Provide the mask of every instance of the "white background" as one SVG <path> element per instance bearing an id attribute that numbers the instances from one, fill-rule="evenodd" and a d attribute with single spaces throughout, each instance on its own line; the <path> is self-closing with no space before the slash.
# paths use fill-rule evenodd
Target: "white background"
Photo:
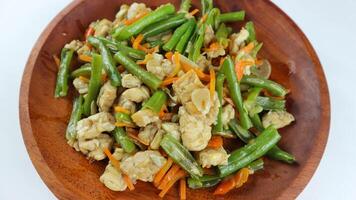
<path id="1" fill-rule="evenodd" d="M 316 200 L 321 199 L 356 199 L 356 147 L 354 126 L 356 125 L 356 83 L 356 0 L 274 0 L 300 27 L 310 40 L 316 50 L 323 65 L 328 81 L 331 97 L 332 119 L 329 139 L 324 156 L 317 171 L 311 181 L 300 195 L 298 199 Z M 21 0 L 14 0 L 10 1 L 0 0 L 0 112 L 0 153 L 1 157 L 0 166 L 0 199 L 4 200 L 31 199 L 55 199 L 54 195 L 49 191 L 36 172 L 29 158 L 24 145 L 19 125 L 18 112 L 19 87 L 23 70 L 30 51 L 42 31 L 54 16 L 68 4 L 71 0 L 33 0 L 29 1 Z"/>

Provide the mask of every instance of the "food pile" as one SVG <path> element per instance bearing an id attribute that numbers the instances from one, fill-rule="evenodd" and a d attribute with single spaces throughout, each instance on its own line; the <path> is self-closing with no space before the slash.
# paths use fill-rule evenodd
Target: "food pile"
<path id="1" fill-rule="evenodd" d="M 55 98 L 67 96 L 70 81 L 78 93 L 73 101 L 73 109 L 66 132 L 66 137 L 69 145 L 92 161 L 109 160 L 100 180 L 106 187 L 114 191 L 133 190 L 137 181 L 150 182 L 160 190 L 159 196 L 163 197 L 175 183 L 179 182 L 181 200 L 186 198 L 187 187 L 194 189 L 217 186 L 214 195 L 223 195 L 235 188 L 242 187 L 252 174 L 263 168 L 263 157 L 290 163 L 296 162 L 294 156 L 279 148 L 277 144 L 281 137 L 277 130 L 290 124 L 295 118 L 287 112 L 285 97 L 289 91 L 279 84 L 269 79 L 271 72 L 271 64 L 257 55 L 263 44 L 257 41 L 253 22 L 248 22 L 236 33 L 226 24 L 244 20 L 245 12 L 241 11 L 225 13 L 214 7 L 212 0 L 201 0 L 201 10 L 191 8 L 191 0 L 183 0 L 178 11 L 170 2 L 153 9 L 142 3 L 121 6 L 113 21 L 102 19 L 91 23 L 85 33 L 83 41 L 75 40 L 65 45 L 59 58 L 54 56 L 59 68 L 55 91 Z M 232 150 L 225 142 L 238 143 L 237 139 L 246 144 Z M 80 62 L 80 66 L 72 66 Z"/>

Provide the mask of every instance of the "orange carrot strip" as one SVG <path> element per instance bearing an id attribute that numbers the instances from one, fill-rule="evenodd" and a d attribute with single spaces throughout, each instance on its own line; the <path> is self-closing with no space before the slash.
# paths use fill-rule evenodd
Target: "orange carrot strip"
<path id="1" fill-rule="evenodd" d="M 161 85 L 162 86 L 167 86 L 172 84 L 180 78 L 177 77 L 168 77 L 170 78 L 166 78 L 165 81 L 164 79 Z"/>
<path id="2" fill-rule="evenodd" d="M 95 31 L 95 29 L 93 27 L 89 26 L 86 31 L 85 34 L 85 40 L 87 40 L 89 36 L 90 36 L 94 35 Z"/>
<path id="3" fill-rule="evenodd" d="M 130 114 L 130 111 L 123 107 L 119 106 L 115 106 L 114 108 L 115 112 L 119 112 L 127 114 Z"/>
<path id="4" fill-rule="evenodd" d="M 180 180 L 180 199 L 182 200 L 186 200 L 186 180 L 187 179 L 183 178 L 181 179 Z"/>
<path id="5" fill-rule="evenodd" d="M 180 62 L 182 70 L 185 72 L 187 72 L 191 70 L 194 70 L 199 78 L 204 81 L 207 82 L 211 81 L 210 80 L 210 76 L 206 74 L 196 66 L 193 65 L 197 65 L 196 64 L 186 58 L 182 56 L 181 57 Z"/>
<path id="6" fill-rule="evenodd" d="M 216 149 L 222 147 L 223 145 L 223 138 L 220 136 L 212 136 L 212 137 L 209 142 L 208 145 L 208 147 Z"/>
<path id="7" fill-rule="evenodd" d="M 164 103 L 159 113 L 159 118 L 161 119 L 164 115 L 166 111 L 168 111 L 166 106 Z"/>
<path id="8" fill-rule="evenodd" d="M 199 9 L 194 9 L 193 11 L 189 12 L 189 15 L 193 16 L 199 12 Z"/>
<path id="9" fill-rule="evenodd" d="M 200 24 L 202 24 L 207 20 L 208 14 L 206 14 L 202 16 L 201 21 L 202 23 Z"/>
<path id="10" fill-rule="evenodd" d="M 59 68 L 61 60 L 60 62 L 60 60 L 57 55 L 53 55 L 53 57 L 52 55 L 53 59 L 57 66 Z"/>
<path id="11" fill-rule="evenodd" d="M 217 42 L 213 42 L 213 44 L 212 42 L 207 50 L 208 51 L 215 51 L 219 49 L 220 48 L 220 44 Z"/>
<path id="12" fill-rule="evenodd" d="M 214 98 L 215 92 L 215 87 L 216 79 L 215 72 L 213 68 L 211 68 L 210 71 L 210 85 L 209 83 L 210 96 L 213 102 Z"/>
<path id="13" fill-rule="evenodd" d="M 155 187 L 159 187 L 158 186 L 164 176 L 172 165 L 173 164 L 173 160 L 169 157 L 167 161 L 166 162 L 155 176 L 153 183 Z"/>
<path id="14" fill-rule="evenodd" d="M 92 57 L 87 55 L 82 54 L 78 56 L 79 59 L 84 62 L 91 62 L 92 61 Z"/>
<path id="15" fill-rule="evenodd" d="M 159 194 L 159 195 L 162 199 L 164 196 L 174 184 L 176 182 L 180 179 L 186 176 L 186 172 L 183 170 L 181 170 L 177 172 L 167 184 L 168 185 L 165 185 L 162 189 L 162 190 Z"/>
<path id="16" fill-rule="evenodd" d="M 178 166 L 180 165 L 174 164 L 167 173 L 164 177 L 160 184 L 159 183 L 158 189 L 162 190 L 168 183 L 172 178 L 174 175 L 175 174 L 179 171 L 180 167 Z"/>
<path id="17" fill-rule="evenodd" d="M 139 34 L 134 40 L 132 46 L 134 49 L 139 49 L 140 43 L 142 42 L 143 38 L 144 38 L 142 34 Z"/>
<path id="18" fill-rule="evenodd" d="M 253 49 L 255 45 L 254 46 L 254 42 L 251 42 L 241 50 L 244 51 L 246 53 L 250 53 Z"/>
<path id="19" fill-rule="evenodd" d="M 167 52 L 165 55 L 166 58 L 170 60 L 172 60 L 173 54 L 172 52 Z"/>
<path id="20" fill-rule="evenodd" d="M 129 176 L 125 174 L 123 174 L 123 178 L 126 184 L 130 191 L 134 190 L 135 188 Z"/>
<path id="21" fill-rule="evenodd" d="M 127 127 L 134 128 L 135 126 L 133 124 L 129 123 L 120 122 L 116 122 L 115 125 L 117 127 Z"/>
<path id="22" fill-rule="evenodd" d="M 238 80 L 240 81 L 242 78 L 244 74 L 244 68 L 247 66 L 254 65 L 254 62 L 252 61 L 244 60 L 240 60 L 242 61 L 238 61 L 235 66 L 235 70 L 237 75 Z"/>
<path id="23" fill-rule="evenodd" d="M 168 77 L 173 77 L 177 75 L 181 69 L 180 56 L 181 55 L 177 52 L 175 52 L 174 55 L 174 57 L 172 57 L 174 60 L 175 67 L 173 71 Z"/>
<path id="24" fill-rule="evenodd" d="M 214 195 L 221 195 L 225 194 L 231 190 L 235 188 L 241 187 L 245 182 L 247 182 L 249 176 L 249 172 L 250 172 L 248 168 L 243 168 L 237 172 L 234 176 L 228 179 L 221 182 L 214 192 Z"/>
<path id="25" fill-rule="evenodd" d="M 119 171 L 121 171 L 120 168 L 120 162 L 116 159 L 115 159 L 108 148 L 104 148 L 103 151 L 109 159 L 110 160 L 112 165 Z"/>
<path id="26" fill-rule="evenodd" d="M 147 15 L 149 13 L 146 11 L 142 13 L 141 13 L 135 17 L 129 20 L 124 20 L 124 24 L 127 26 L 134 23 L 135 22 Z"/>
<path id="27" fill-rule="evenodd" d="M 150 146 L 148 145 L 150 144 L 144 141 L 136 135 L 134 133 L 130 132 L 128 132 L 127 135 L 132 138 L 146 146 Z"/>

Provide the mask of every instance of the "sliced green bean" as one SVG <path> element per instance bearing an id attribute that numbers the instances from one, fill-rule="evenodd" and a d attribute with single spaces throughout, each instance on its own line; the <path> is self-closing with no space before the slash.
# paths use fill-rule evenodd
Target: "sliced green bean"
<path id="1" fill-rule="evenodd" d="M 190 153 L 182 144 L 169 134 L 166 134 L 160 143 L 160 145 L 163 149 L 173 160 L 175 162 L 191 175 L 191 177 L 196 178 L 200 177 L 203 175 L 203 171 L 199 164 L 198 164 L 194 158 Z"/>
<path id="2" fill-rule="evenodd" d="M 228 165 L 218 166 L 221 177 L 225 177 L 250 164 L 250 163 L 266 154 L 271 148 L 277 144 L 281 137 L 278 133 L 278 131 L 271 126 L 267 128 L 252 142 L 239 149 L 235 150 L 231 155 L 228 160 Z"/>
<path id="3" fill-rule="evenodd" d="M 83 96 L 81 95 L 76 98 L 75 98 L 73 102 L 73 106 L 71 115 L 66 131 L 66 139 L 70 141 L 71 140 L 75 140 L 76 138 L 77 133 L 76 130 L 77 123 L 81 118 L 82 114 L 82 110 Z"/>
<path id="4" fill-rule="evenodd" d="M 87 63 L 85 64 L 79 68 L 73 71 L 72 70 L 71 77 L 71 78 L 75 78 L 81 76 L 87 76 L 89 77 L 91 73 L 91 68 L 92 68 L 90 63 Z"/>
<path id="5" fill-rule="evenodd" d="M 272 94 L 278 96 L 284 97 L 288 92 L 284 87 L 277 83 L 273 81 L 261 78 L 254 77 L 250 76 L 243 76 L 242 80 L 241 78 L 241 83 L 257 87 L 259 87 L 263 88 L 267 90 Z"/>
<path id="6" fill-rule="evenodd" d="M 130 37 L 138 34 L 147 27 L 153 24 L 158 21 L 163 17 L 167 15 L 172 14 L 175 12 L 175 8 L 172 4 L 168 3 L 159 7 L 155 10 L 144 17 L 138 20 L 132 24 L 123 28 L 123 29 L 113 35 L 113 37 L 120 41 L 129 39 Z"/>
<path id="7" fill-rule="evenodd" d="M 230 90 L 230 95 L 235 105 L 238 109 L 239 115 L 240 113 L 241 126 L 246 129 L 252 128 L 252 124 L 249 118 L 248 114 L 244 108 L 243 105 L 241 93 L 239 83 L 237 79 L 235 71 L 233 62 L 230 56 L 227 56 L 221 68 L 222 74 L 223 72 L 225 76 L 228 84 L 229 92 Z"/>
<path id="8" fill-rule="evenodd" d="M 229 42 L 228 37 L 228 36 L 231 32 L 231 28 L 227 27 L 224 23 L 221 23 L 219 26 L 218 30 L 217 28 L 216 37 L 218 42 L 225 47 L 227 47 Z"/>
<path id="9" fill-rule="evenodd" d="M 175 50 L 182 54 L 185 50 L 186 46 L 188 43 L 191 36 L 192 35 L 196 25 L 194 20 L 192 18 L 190 21 L 189 19 L 189 23 L 190 23 L 187 30 L 186 31 L 182 36 L 177 44 L 175 48 Z"/>
<path id="10" fill-rule="evenodd" d="M 161 85 L 162 81 L 157 77 L 153 74 L 143 69 L 132 60 L 125 55 L 125 54 L 120 51 L 115 54 L 114 59 L 119 63 L 124 66 L 127 71 L 132 74 L 139 78 L 142 82 L 151 88 L 155 90 Z"/>
<path id="11" fill-rule="evenodd" d="M 191 0 L 182 0 L 181 3 L 180 7 L 179 12 L 188 13 L 191 6 Z"/>
<path id="12" fill-rule="evenodd" d="M 282 161 L 290 164 L 294 163 L 296 161 L 295 157 L 291 154 L 281 149 L 277 146 L 275 146 L 270 150 L 268 151 L 266 155 L 270 158 L 276 160 Z"/>
<path id="13" fill-rule="evenodd" d="M 144 103 L 143 108 L 144 109 L 149 109 L 157 113 L 160 112 L 160 111 L 162 107 L 166 102 L 167 100 L 167 96 L 165 92 L 158 90 L 148 99 L 146 103 Z"/>
<path id="14" fill-rule="evenodd" d="M 204 38 L 205 34 L 206 24 L 202 24 L 199 29 L 198 32 L 198 36 L 194 44 L 192 49 L 192 53 L 191 58 L 189 57 L 193 62 L 196 62 L 199 58 L 201 54 L 201 49 L 204 43 Z"/>
<path id="15" fill-rule="evenodd" d="M 231 131 L 235 133 L 243 142 L 247 143 L 254 138 L 254 135 L 253 135 L 247 130 L 243 128 L 238 124 L 236 119 L 232 119 L 228 124 L 229 127 Z"/>
<path id="16" fill-rule="evenodd" d="M 191 21 L 187 21 L 189 22 L 186 22 L 175 30 L 172 36 L 169 40 L 163 47 L 164 50 L 167 51 L 172 51 L 178 43 L 184 34 L 188 29 L 191 24 Z"/>
<path id="17" fill-rule="evenodd" d="M 262 89 L 263 88 L 255 87 L 249 91 L 247 98 L 243 103 L 244 107 L 248 112 L 250 116 L 252 116 L 259 113 L 263 111 L 263 107 L 258 104 L 257 105 L 257 100 L 256 100 Z"/>
<path id="18" fill-rule="evenodd" d="M 130 115 L 129 115 L 125 113 L 117 112 L 119 113 L 115 113 L 115 116 L 116 122 L 130 123 L 134 123 L 133 122 L 131 118 Z"/>
<path id="19" fill-rule="evenodd" d="M 185 18 L 185 14 L 184 13 L 180 13 L 173 17 L 163 21 L 155 23 L 148 27 L 144 29 L 142 33 L 144 37 L 144 38 L 148 38 L 173 29 L 179 26 L 187 21 L 187 18 Z"/>
<path id="20" fill-rule="evenodd" d="M 130 153 L 134 152 L 136 149 L 135 145 L 132 140 L 128 137 L 124 129 L 120 127 L 116 127 L 113 133 L 113 135 L 117 143 L 122 147 L 125 152 Z"/>
<path id="21" fill-rule="evenodd" d="M 262 110 L 285 110 L 285 108 L 286 100 L 280 100 L 269 97 L 260 97 L 260 96 L 256 98 L 256 103 L 264 109 Z"/>
<path id="22" fill-rule="evenodd" d="M 72 59 L 74 51 L 70 49 L 64 48 L 63 48 L 61 52 L 61 60 L 57 77 L 55 92 L 55 98 L 63 97 L 67 95 L 68 91 L 68 83 L 70 66 Z"/>
<path id="23" fill-rule="evenodd" d="M 218 20 L 221 22 L 230 22 L 243 21 L 245 17 L 245 11 L 239 11 L 235 12 L 223 13 L 218 16 Z"/>
<path id="24" fill-rule="evenodd" d="M 264 162 L 262 158 L 258 159 L 247 166 L 251 171 L 255 172 L 264 168 Z"/>
<path id="25" fill-rule="evenodd" d="M 249 32 L 249 36 L 247 40 L 248 43 L 255 41 L 256 41 L 256 34 L 254 24 L 252 21 L 250 21 L 246 23 L 245 27 L 248 32 Z"/>
<path id="26" fill-rule="evenodd" d="M 210 11 L 213 7 L 213 0 L 201 0 L 201 4 L 202 16 L 210 12 Z"/>
<path id="27" fill-rule="evenodd" d="M 191 178 L 193 177 L 188 178 L 187 183 L 188 183 L 188 187 L 192 189 L 207 188 L 212 187 L 218 184 L 222 179 L 220 176 L 216 175 L 203 175 L 202 177 L 196 178 Z"/>
<path id="28" fill-rule="evenodd" d="M 91 112 L 91 105 L 93 101 L 95 102 L 101 86 L 101 81 L 102 65 L 102 57 L 99 55 L 94 53 L 92 56 L 92 69 L 89 84 L 88 88 L 88 92 L 84 99 L 83 112 L 83 113 L 85 116 L 89 116 Z"/>
<path id="29" fill-rule="evenodd" d="M 108 49 L 104 44 L 103 42 L 98 39 L 94 37 L 90 36 L 88 39 L 88 42 L 92 45 L 99 49 L 102 57 L 102 60 L 104 68 L 110 79 L 112 85 L 115 86 L 121 86 L 121 76 L 118 71 L 116 67 L 115 62 L 111 53 Z"/>
<path id="30" fill-rule="evenodd" d="M 218 73 L 216 79 L 216 87 L 215 89 L 217 92 L 218 97 L 219 101 L 220 104 L 218 113 L 217 117 L 216 124 L 214 127 L 214 134 L 218 134 L 223 132 L 224 126 L 223 128 L 222 113 L 223 95 L 223 88 L 225 79 L 225 75 L 222 73 Z"/>
<path id="31" fill-rule="evenodd" d="M 254 114 L 256 115 L 250 116 L 251 121 L 253 125 L 257 130 L 261 132 L 262 130 L 263 132 L 264 128 L 261 120 L 259 116 L 259 114 Z"/>

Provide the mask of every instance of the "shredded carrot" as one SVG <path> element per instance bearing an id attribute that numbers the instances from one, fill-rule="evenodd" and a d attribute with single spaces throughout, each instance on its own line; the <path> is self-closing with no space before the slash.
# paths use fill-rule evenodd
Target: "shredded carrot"
<path id="1" fill-rule="evenodd" d="M 208 147 L 212 148 L 217 149 L 223 146 L 223 138 L 220 136 L 212 136 L 212 137 L 209 142 L 208 145 Z"/>
<path id="2" fill-rule="evenodd" d="M 146 11 L 142 13 L 141 13 L 135 17 L 131 19 L 127 20 L 124 20 L 124 24 L 127 26 L 132 24 L 142 18 L 148 14 L 148 12 Z"/>
<path id="3" fill-rule="evenodd" d="M 89 26 L 86 31 L 85 34 L 85 40 L 87 40 L 89 36 L 90 36 L 94 35 L 95 31 L 95 29 L 93 27 Z"/>
<path id="4" fill-rule="evenodd" d="M 186 180 L 187 179 L 183 178 L 181 179 L 180 180 L 180 199 L 182 200 L 186 200 Z"/>
<path id="5" fill-rule="evenodd" d="M 254 42 L 251 42 L 241 50 L 244 51 L 246 53 L 250 53 L 253 49 L 255 45 Z"/>
<path id="6" fill-rule="evenodd" d="M 126 184 L 130 191 L 134 190 L 135 188 L 129 176 L 125 174 L 123 174 L 123 177 Z"/>
<path id="7" fill-rule="evenodd" d="M 84 82 L 87 83 L 89 82 L 89 79 L 88 78 L 83 76 L 79 76 L 78 78 Z"/>
<path id="8" fill-rule="evenodd" d="M 92 57 L 87 55 L 82 54 L 78 56 L 79 59 L 84 62 L 91 62 L 92 61 Z"/>
<path id="9" fill-rule="evenodd" d="M 142 60 L 135 62 L 139 65 L 146 65 L 147 64 L 146 60 Z"/>
<path id="10" fill-rule="evenodd" d="M 202 16 L 201 21 L 202 23 L 200 24 L 202 24 L 207 20 L 208 14 L 206 14 Z"/>
<path id="11" fill-rule="evenodd" d="M 253 61 L 245 60 L 241 60 L 237 62 L 235 66 L 235 70 L 237 75 L 238 80 L 240 81 L 242 78 L 244 74 L 244 69 L 247 65 L 248 66 L 254 65 L 254 62 Z"/>
<path id="12" fill-rule="evenodd" d="M 174 115 L 174 113 L 164 113 L 162 117 L 160 119 L 163 121 L 171 121 Z"/>
<path id="13" fill-rule="evenodd" d="M 146 146 L 150 146 L 148 145 L 150 144 L 144 141 L 140 138 L 136 135 L 138 134 L 134 134 L 133 132 L 128 132 L 127 135 L 137 141 L 141 143 Z"/>
<path id="14" fill-rule="evenodd" d="M 115 125 L 117 127 L 127 127 L 134 128 L 135 126 L 134 125 L 130 123 L 120 122 L 116 122 Z"/>
<path id="15" fill-rule="evenodd" d="M 108 148 L 104 148 L 103 151 L 109 159 L 110 160 L 112 165 L 119 171 L 120 171 L 120 164 L 118 160 L 114 158 L 109 149 Z"/>
<path id="16" fill-rule="evenodd" d="M 180 179 L 186 176 L 186 172 L 183 170 L 181 170 L 177 172 L 167 184 L 163 187 L 161 193 L 160 191 L 159 195 L 162 199 L 165 195 L 174 184 Z"/>
<path id="17" fill-rule="evenodd" d="M 181 69 L 180 54 L 177 52 L 175 52 L 173 57 L 174 61 L 175 67 L 173 71 L 168 77 L 173 77 L 177 75 Z"/>
<path id="18" fill-rule="evenodd" d="M 214 42 L 210 44 L 208 49 L 206 50 L 211 51 L 215 51 L 219 49 L 220 48 L 220 44 L 218 42 Z"/>
<path id="19" fill-rule="evenodd" d="M 177 77 L 169 77 L 164 80 L 163 81 L 161 85 L 162 86 L 164 87 L 172 84 L 180 78 Z"/>
<path id="20" fill-rule="evenodd" d="M 164 176 L 172 165 L 173 164 L 173 160 L 169 157 L 165 164 L 162 167 L 155 176 L 155 177 L 153 181 L 154 186 L 157 187 L 158 187 L 159 184 Z"/>
<path id="21" fill-rule="evenodd" d="M 263 64 L 263 61 L 258 59 L 256 59 L 255 62 L 256 66 L 259 66 Z"/>
<path id="22" fill-rule="evenodd" d="M 55 55 L 52 56 L 54 61 L 59 69 L 60 66 L 60 62 L 61 62 L 59 58 Z"/>
<path id="23" fill-rule="evenodd" d="M 215 92 L 215 87 L 216 79 L 215 72 L 213 68 L 211 68 L 210 71 L 210 82 L 209 86 L 210 92 L 210 96 L 213 102 L 214 98 Z"/>
<path id="24" fill-rule="evenodd" d="M 130 114 L 130 111 L 123 107 L 119 106 L 115 106 L 114 108 L 115 112 L 119 112 L 127 114 Z"/>
<path id="25" fill-rule="evenodd" d="M 158 189 L 162 190 L 168 183 L 171 179 L 172 181 L 172 178 L 180 169 L 179 165 L 175 164 L 174 164 L 167 173 L 164 177 L 160 184 L 159 183 Z"/>
<path id="26" fill-rule="evenodd" d="M 139 49 L 140 44 L 144 38 L 142 34 L 139 34 L 133 41 L 132 47 L 135 49 Z"/>
<path id="27" fill-rule="evenodd" d="M 239 188 L 240 187 L 245 183 L 247 182 L 250 172 L 251 171 L 247 168 L 243 168 L 237 172 L 234 176 L 228 179 L 221 182 L 214 192 L 214 195 L 221 195 L 225 194 L 231 190 L 235 188 Z"/>
<path id="28" fill-rule="evenodd" d="M 191 70 L 194 70 L 199 78 L 203 81 L 208 82 L 210 81 L 210 76 L 206 74 L 201 70 L 198 67 L 195 63 L 191 61 L 187 58 L 182 55 L 180 55 L 180 61 L 181 67 L 184 72 L 187 72 Z"/>
<path id="29" fill-rule="evenodd" d="M 193 11 L 189 12 L 189 15 L 193 16 L 199 12 L 199 9 L 194 9 Z"/>
<path id="30" fill-rule="evenodd" d="M 159 117 L 160 119 L 164 116 L 165 112 L 169 111 L 167 109 L 167 107 L 164 103 L 163 106 L 162 105 L 161 109 L 159 113 Z"/>
<path id="31" fill-rule="evenodd" d="M 170 60 L 172 60 L 173 54 L 172 52 L 167 52 L 165 55 L 166 58 Z"/>

